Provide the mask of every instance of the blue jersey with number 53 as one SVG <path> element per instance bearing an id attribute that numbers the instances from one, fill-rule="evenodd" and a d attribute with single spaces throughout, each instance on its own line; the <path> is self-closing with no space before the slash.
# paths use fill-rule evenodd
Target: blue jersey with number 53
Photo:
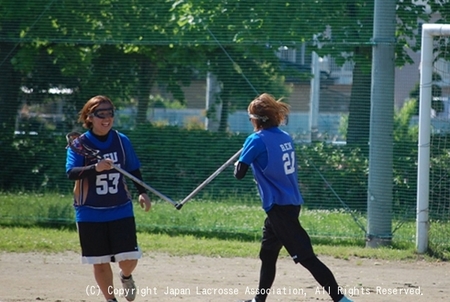
<path id="1" fill-rule="evenodd" d="M 258 188 L 262 202 L 262 207 L 266 212 L 270 210 L 274 204 L 279 205 L 300 205 L 304 203 L 298 184 L 298 178 L 296 156 L 293 141 L 289 134 L 277 127 L 261 130 L 248 136 L 244 144 L 243 149 L 239 161 L 251 166 Z"/>
<path id="2" fill-rule="evenodd" d="M 76 212 L 76 220 L 96 222 L 107 221 L 133 216 L 131 200 L 131 196 L 124 176 L 115 169 L 99 172 L 89 177 L 81 179 L 75 181 L 74 192 L 74 205 Z M 133 149 L 129 140 L 125 135 L 113 130 L 109 132 L 107 140 L 103 142 L 95 138 L 89 131 L 85 133 L 80 138 L 85 145 L 93 149 L 99 150 L 103 158 L 109 158 L 118 166 L 127 171 L 134 171 L 140 167 L 140 163 Z M 97 163 L 98 159 L 82 157 L 68 148 L 66 166 L 66 172 L 75 167 L 85 166 Z"/>

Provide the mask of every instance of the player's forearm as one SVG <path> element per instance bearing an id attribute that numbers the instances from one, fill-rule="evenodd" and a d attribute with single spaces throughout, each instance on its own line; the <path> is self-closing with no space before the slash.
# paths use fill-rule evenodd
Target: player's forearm
<path id="1" fill-rule="evenodd" d="M 244 178 L 248 170 L 249 167 L 250 166 L 242 162 L 238 162 L 235 166 L 234 175 L 236 179 L 240 179 Z"/>
<path id="2" fill-rule="evenodd" d="M 67 174 L 68 178 L 71 180 L 75 180 L 82 179 L 87 177 L 92 176 L 96 174 L 95 165 L 96 164 L 92 164 L 92 165 L 81 167 L 75 167 L 68 171 Z"/>
<path id="3" fill-rule="evenodd" d="M 140 194 L 147 193 L 147 191 L 143 186 L 138 183 L 133 181 L 134 184 L 136 188 L 139 193 Z M 129 172 L 131 174 L 137 178 L 137 179 L 142 180 L 143 180 L 143 178 L 140 169 L 139 169 Z"/>

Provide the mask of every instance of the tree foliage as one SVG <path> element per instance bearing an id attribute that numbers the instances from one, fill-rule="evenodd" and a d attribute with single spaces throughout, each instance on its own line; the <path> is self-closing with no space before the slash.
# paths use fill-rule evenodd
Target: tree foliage
<path id="1" fill-rule="evenodd" d="M 364 143 L 368 138 L 368 129 L 370 105 L 370 79 L 373 24 L 373 2 L 361 0 L 348 1 L 328 0 L 284 1 L 220 0 L 216 1 L 194 0 L 167 1 L 163 0 L 148 1 L 140 0 L 42 0 L 28 1 L 18 9 L 16 1 L 2 0 L 0 8 L 0 48 L 4 87 L 0 93 L 0 103 L 9 105 L 1 114 L 5 134 L 11 133 L 19 100 L 25 97 L 20 87 L 26 86 L 34 93 L 26 97 L 29 102 L 43 102 L 49 98 L 48 89 L 54 87 L 67 87 L 73 90 L 72 98 L 68 97 L 72 115 L 88 97 L 101 93 L 110 94 L 116 101 L 133 102 L 138 105 L 138 123 L 145 122 L 151 88 L 158 86 L 163 87 L 177 100 L 183 102 L 184 98 L 182 87 L 189 84 L 195 72 L 203 77 L 208 70 L 215 74 L 221 84 L 221 92 L 218 101 L 222 103 L 223 113 L 221 130 L 225 130 L 227 113 L 244 106 L 258 93 L 269 92 L 275 95 L 288 96 L 290 90 L 283 84 L 286 74 L 274 52 L 280 47 L 299 48 L 306 43 L 322 56 L 330 55 L 340 64 L 349 61 L 354 64 L 354 74 L 348 133 L 349 142 Z M 397 0 L 396 60 L 398 66 L 412 62 L 406 50 L 419 48 L 417 20 L 429 21 L 430 12 L 440 12 L 439 22 L 447 21 L 449 10 L 448 0 L 413 3 Z"/>
<path id="2" fill-rule="evenodd" d="M 194 32 L 199 36 L 199 40 L 211 41 L 211 32 L 218 36 L 218 40 L 227 47 L 247 47 L 249 55 L 262 57 L 265 52 L 262 48 L 269 49 L 272 53 L 279 47 L 299 48 L 304 44 L 310 46 L 321 56 L 330 55 L 339 65 L 350 61 L 354 67 L 352 92 L 349 111 L 349 124 L 347 134 L 347 143 L 364 148 L 368 145 L 370 120 L 370 100 L 372 48 L 376 41 L 372 41 L 373 31 L 373 22 L 374 2 L 361 0 L 349 1 L 331 0 L 279 1 L 252 1 L 248 0 L 232 1 L 214 1 L 194 0 L 190 1 L 178 1 L 177 6 L 181 13 L 179 25 Z M 397 4 L 397 26 L 396 35 L 391 42 L 396 44 L 396 66 L 402 66 L 413 62 L 408 53 L 409 49 L 417 50 L 420 46 L 418 21 L 427 22 L 431 16 L 430 12 L 447 11 L 446 1 L 425 1 L 417 3 L 399 0 Z M 273 74 L 281 71 L 278 64 L 265 57 L 266 62 L 270 62 Z M 260 90 L 268 91 L 271 87 L 255 85 Z M 395 20 L 386 20 L 386 22 L 395 22 Z"/>

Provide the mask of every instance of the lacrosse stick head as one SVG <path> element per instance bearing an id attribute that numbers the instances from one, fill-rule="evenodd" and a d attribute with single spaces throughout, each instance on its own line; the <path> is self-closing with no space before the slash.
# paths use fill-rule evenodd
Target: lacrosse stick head
<path id="1" fill-rule="evenodd" d="M 90 148 L 84 144 L 83 144 L 81 140 L 82 134 L 81 134 L 77 132 L 71 132 L 66 135 L 66 139 L 67 143 L 66 149 L 69 148 L 76 153 L 84 157 L 93 158 L 99 158 L 100 156 L 99 151 L 94 149 Z"/>

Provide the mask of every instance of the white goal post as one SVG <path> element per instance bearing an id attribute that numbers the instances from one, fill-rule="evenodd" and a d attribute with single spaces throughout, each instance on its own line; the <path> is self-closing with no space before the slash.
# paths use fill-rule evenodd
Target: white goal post
<path id="1" fill-rule="evenodd" d="M 433 38 L 441 36 L 450 36 L 450 25 L 444 24 L 423 24 L 422 29 L 421 59 L 420 66 L 420 96 L 419 119 L 418 156 L 417 197 L 416 230 L 416 249 L 418 253 L 425 253 L 428 248 L 429 214 L 429 187 L 430 155 L 431 115 L 432 85 L 433 61 L 434 63 L 433 45 Z"/>

